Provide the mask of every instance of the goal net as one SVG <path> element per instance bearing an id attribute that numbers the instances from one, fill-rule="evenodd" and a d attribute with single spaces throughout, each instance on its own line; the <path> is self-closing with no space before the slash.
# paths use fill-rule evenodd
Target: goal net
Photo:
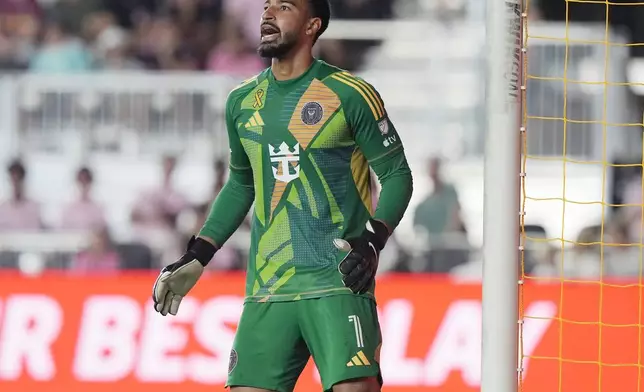
<path id="1" fill-rule="evenodd" d="M 644 207 L 642 175 L 642 114 L 626 71 L 634 47 L 643 46 L 644 42 L 634 42 L 629 33 L 612 25 L 615 13 L 626 13 L 644 6 L 644 2 L 611 2 L 603 0 L 559 0 L 565 8 L 565 20 L 556 24 L 540 22 L 535 0 L 528 0 L 523 9 L 527 16 L 523 33 L 527 51 L 523 60 L 523 78 L 524 82 L 522 119 L 520 280 L 519 297 L 519 390 L 556 392 L 644 391 L 642 347 L 643 339 L 642 228 L 644 221 Z M 553 317 L 534 317 L 524 312 L 525 305 L 535 300 L 546 298 L 557 306 Z M 542 344 L 533 350 L 525 337 L 525 330 L 533 323 L 548 323 L 547 344 Z M 574 12 L 587 12 L 585 7 L 604 16 L 604 23 L 582 23 L 575 21 Z"/>

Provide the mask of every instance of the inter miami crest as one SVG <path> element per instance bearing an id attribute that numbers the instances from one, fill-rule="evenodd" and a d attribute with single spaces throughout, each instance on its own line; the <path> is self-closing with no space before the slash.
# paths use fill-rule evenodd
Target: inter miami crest
<path id="1" fill-rule="evenodd" d="M 314 125 L 320 122 L 323 117 L 324 113 L 323 107 L 317 102 L 307 102 L 303 107 L 301 113 L 301 119 L 304 124 L 309 125 Z"/>
<path id="2" fill-rule="evenodd" d="M 229 374 L 232 373 L 232 372 L 236 366 L 238 361 L 238 357 L 237 353 L 233 348 L 230 353 L 229 363 L 229 367 L 228 372 Z"/>

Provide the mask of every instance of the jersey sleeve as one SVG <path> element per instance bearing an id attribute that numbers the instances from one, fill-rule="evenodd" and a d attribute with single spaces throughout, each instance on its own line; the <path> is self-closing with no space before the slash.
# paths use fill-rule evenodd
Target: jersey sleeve
<path id="1" fill-rule="evenodd" d="M 378 92 L 369 84 L 356 78 L 352 83 L 354 88 L 350 89 L 343 103 L 349 124 L 353 132 L 354 139 L 370 164 L 374 165 L 394 155 L 403 148 L 400 138 L 394 126 L 388 116 L 383 102 Z"/>
<path id="2" fill-rule="evenodd" d="M 381 184 L 381 190 L 377 208 L 372 218 L 385 222 L 391 232 L 397 227 L 406 210 L 413 191 L 413 179 L 405 155 L 402 143 L 398 134 L 388 116 L 381 98 L 377 91 L 370 85 L 359 79 L 350 80 L 353 89 L 346 99 L 346 110 L 348 121 L 353 133 L 354 140 L 376 174 Z"/>
<path id="3" fill-rule="evenodd" d="M 244 149 L 235 125 L 235 110 L 236 102 L 231 93 L 227 99 L 226 108 L 225 119 L 229 142 L 230 154 L 230 158 L 229 165 L 231 170 L 238 171 L 246 171 L 251 169 L 251 165 L 248 157 Z"/>
<path id="4" fill-rule="evenodd" d="M 235 101 L 229 96 L 226 106 L 226 126 L 229 138 L 230 154 L 230 174 L 228 180 L 216 198 L 205 222 L 199 233 L 200 237 L 210 238 L 219 248 L 223 245 L 241 224 L 248 213 L 253 203 L 254 197 L 253 177 L 250 162 L 241 142 L 235 123 L 234 109 Z"/>

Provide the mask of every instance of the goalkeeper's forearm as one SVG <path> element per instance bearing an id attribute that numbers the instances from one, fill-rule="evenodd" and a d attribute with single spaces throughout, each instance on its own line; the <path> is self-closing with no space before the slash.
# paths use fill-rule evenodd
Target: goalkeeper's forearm
<path id="1" fill-rule="evenodd" d="M 413 190 L 413 178 L 404 153 L 402 149 L 372 166 L 381 184 L 381 190 L 376 211 L 373 218 L 382 222 L 388 227 L 390 235 L 397 226 L 402 218 L 410 201 Z"/>
<path id="2" fill-rule="evenodd" d="M 254 191 L 252 171 L 251 169 L 240 170 L 231 168 L 229 179 L 217 196 L 212 206 L 208 217 L 198 236 L 211 243 L 218 248 L 222 246 L 238 228 L 241 225 L 252 205 L 254 200 Z"/>

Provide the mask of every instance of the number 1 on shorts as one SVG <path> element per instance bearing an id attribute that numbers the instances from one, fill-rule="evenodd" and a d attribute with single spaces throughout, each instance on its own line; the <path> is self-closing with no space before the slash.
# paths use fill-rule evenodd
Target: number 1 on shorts
<path id="1" fill-rule="evenodd" d="M 357 315 L 349 315 L 348 318 L 349 322 L 354 324 L 354 328 L 356 337 L 356 343 L 358 348 L 363 348 L 364 346 L 362 330 L 360 319 Z"/>

